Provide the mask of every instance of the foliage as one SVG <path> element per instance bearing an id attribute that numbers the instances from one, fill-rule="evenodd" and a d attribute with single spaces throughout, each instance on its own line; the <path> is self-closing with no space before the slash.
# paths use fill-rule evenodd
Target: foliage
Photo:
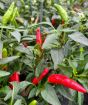
<path id="1" fill-rule="evenodd" d="M 85 87 L 88 92 L 88 1 L 86 0 L 0 0 L 0 104 L 3 105 L 30 105 L 30 104 L 33 100 L 37 100 L 38 105 L 61 105 L 62 101 L 63 101 L 63 97 L 67 98 L 69 100 L 68 104 L 71 105 L 83 105 L 84 95 L 84 94 L 75 91 L 67 88 L 60 85 L 54 86 L 56 85 L 51 85 L 47 82 L 47 78 L 49 74 L 55 73 L 60 73 L 66 75 L 72 79 L 76 80 L 79 83 Z M 48 75 L 36 86 L 32 83 L 32 79 L 39 76 L 46 67 L 49 68 L 50 71 Z M 58 4 L 62 6 L 68 16 L 68 21 L 67 21 L 63 23 L 63 18 L 61 18 L 61 16 L 57 11 L 54 4 Z M 36 44 L 36 29 L 40 26 L 43 43 L 42 46 Z M 20 82 L 9 82 L 9 78 L 12 73 L 16 72 L 16 71 L 20 73 Z M 10 8 L 12 2 L 14 2 L 14 8 L 10 9 L 9 13 L 8 11 L 9 6 Z M 52 24 L 52 19 L 56 20 L 55 21 L 55 25 Z M 14 85 L 13 86 L 13 89 L 9 88 L 10 84 Z M 3 21 L 5 21 L 5 25 L 4 23 Z M 3 53 L 3 49 L 5 49 L 4 51 Z"/>

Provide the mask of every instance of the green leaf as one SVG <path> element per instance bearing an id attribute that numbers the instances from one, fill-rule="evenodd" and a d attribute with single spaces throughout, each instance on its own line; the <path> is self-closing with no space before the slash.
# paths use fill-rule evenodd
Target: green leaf
<path id="1" fill-rule="evenodd" d="M 25 59 L 23 59 L 22 62 L 26 65 L 28 65 L 31 69 L 33 67 L 33 63 L 32 60 L 31 60 L 27 58 Z"/>
<path id="2" fill-rule="evenodd" d="M 18 56 L 14 56 L 10 57 L 4 58 L 0 60 L 0 64 L 5 64 L 10 62 L 20 57 Z"/>
<path id="3" fill-rule="evenodd" d="M 22 36 L 22 41 L 26 41 L 24 40 L 28 41 L 31 41 L 36 40 L 36 36 L 34 35 L 26 35 Z"/>
<path id="4" fill-rule="evenodd" d="M 58 68 L 58 64 L 59 64 L 63 61 L 64 57 L 63 49 L 52 49 L 50 53 L 51 53 L 51 56 L 54 63 L 54 69 L 57 69 Z"/>
<path id="5" fill-rule="evenodd" d="M 78 65 L 79 64 L 75 61 L 73 61 L 69 59 L 68 62 L 71 68 L 72 67 L 74 69 L 76 69 Z"/>
<path id="6" fill-rule="evenodd" d="M 84 69 L 87 70 L 88 70 L 88 64 L 87 62 Z"/>
<path id="7" fill-rule="evenodd" d="M 45 101 L 46 101 L 52 105 L 61 105 L 58 98 L 54 89 L 51 85 L 46 85 L 45 89 L 41 91 L 41 94 Z"/>
<path id="8" fill-rule="evenodd" d="M 22 105 L 21 102 L 23 101 L 20 99 L 18 99 L 15 103 L 14 105 Z"/>
<path id="9" fill-rule="evenodd" d="M 5 9 L 4 2 L 3 4 L 0 0 L 0 9 L 4 10 Z"/>
<path id="10" fill-rule="evenodd" d="M 7 94 L 10 90 L 11 89 L 7 86 L 0 88 L 0 94 L 3 93 Z"/>
<path id="11" fill-rule="evenodd" d="M 16 39 L 19 43 L 21 39 L 21 34 L 17 31 L 13 31 L 15 32 L 11 32 L 11 35 L 16 38 Z"/>
<path id="12" fill-rule="evenodd" d="M 3 101 L 0 99 L 0 105 L 9 105 L 7 104 Z"/>
<path id="13" fill-rule="evenodd" d="M 75 15 L 75 16 L 72 17 L 72 20 L 77 23 L 81 22 L 80 21 L 80 18 Z M 78 30 L 78 27 L 77 28 Z"/>
<path id="14" fill-rule="evenodd" d="M 9 82 L 12 84 L 13 88 L 11 96 L 11 104 L 13 104 L 14 100 L 18 93 L 20 89 L 19 82 Z"/>
<path id="15" fill-rule="evenodd" d="M 84 99 L 84 94 L 83 93 L 79 93 L 78 91 L 78 105 L 83 105 Z"/>
<path id="16" fill-rule="evenodd" d="M 76 32 L 70 35 L 68 35 L 71 39 L 75 41 L 85 45 L 88 46 L 88 38 L 87 38 L 80 32 Z"/>
<path id="17" fill-rule="evenodd" d="M 31 46 L 30 48 L 25 48 L 24 46 L 20 45 L 19 47 L 18 45 L 15 49 L 20 52 L 23 53 L 27 54 L 31 56 L 33 56 L 32 50 Z"/>
<path id="18" fill-rule="evenodd" d="M 50 34 L 52 35 L 48 35 L 45 40 L 42 46 L 43 49 L 48 49 L 55 48 L 59 46 L 58 39 L 58 35 L 54 34 Z"/>
<path id="19" fill-rule="evenodd" d="M 58 65 L 58 67 L 61 71 L 62 73 L 68 76 L 71 76 L 73 72 L 73 69 L 72 68 L 68 66 Z"/>
<path id="20" fill-rule="evenodd" d="M 33 88 L 30 92 L 28 98 L 31 98 L 35 96 L 36 94 L 37 88 Z"/>
<path id="21" fill-rule="evenodd" d="M 21 100 L 21 105 L 27 105 L 27 103 L 25 97 L 24 97 L 19 94 L 19 96 L 18 94 L 15 98 L 16 101 L 17 99 Z"/>
<path id="22" fill-rule="evenodd" d="M 30 79 L 31 81 L 31 76 L 32 78 L 34 74 L 30 72 L 31 73 L 27 73 L 29 74 L 27 75 L 25 80 L 29 81 Z"/>
<path id="23" fill-rule="evenodd" d="M 78 64 L 76 63 L 78 62 L 74 62 L 69 59 L 68 58 L 68 62 L 70 66 L 71 67 L 72 67 L 74 75 L 77 73 L 77 69 L 76 68 Z"/>
<path id="24" fill-rule="evenodd" d="M 44 65 L 45 62 L 43 58 L 38 64 L 35 71 L 36 71 L 35 74 L 37 77 L 39 76 L 46 66 L 47 65 Z"/>
<path id="25" fill-rule="evenodd" d="M 5 71 L 1 71 L 0 69 L 0 77 L 4 77 L 5 76 L 10 75 L 10 73 Z"/>
<path id="26" fill-rule="evenodd" d="M 78 96 L 77 92 L 71 89 L 70 90 L 72 97 L 72 99 L 75 101 L 69 101 L 68 105 L 77 105 Z"/>
<path id="27" fill-rule="evenodd" d="M 4 99 L 6 101 L 11 98 L 12 94 L 12 90 L 10 90 L 7 94 Z"/>
<path id="28" fill-rule="evenodd" d="M 26 88 L 28 85 L 32 84 L 32 83 L 25 81 L 23 81 L 19 83 L 20 90 L 21 88 L 22 90 Z"/>
<path id="29" fill-rule="evenodd" d="M 86 25 L 87 28 L 88 26 L 88 20 L 85 25 Z"/>
<path id="30" fill-rule="evenodd" d="M 65 88 L 62 86 L 58 86 L 56 87 L 58 92 L 63 96 L 71 101 L 73 101 L 72 96 L 69 90 L 70 89 Z"/>
<path id="31" fill-rule="evenodd" d="M 88 91 L 88 78 L 79 78 L 77 79 L 78 81 L 79 82 L 84 86 L 87 91 Z"/>

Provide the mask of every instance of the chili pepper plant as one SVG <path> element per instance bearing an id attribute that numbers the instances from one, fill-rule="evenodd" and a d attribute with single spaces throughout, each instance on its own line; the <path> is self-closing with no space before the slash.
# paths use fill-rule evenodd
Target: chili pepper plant
<path id="1" fill-rule="evenodd" d="M 88 91 L 88 1 L 86 0 L 48 0 L 0 0 L 0 105 L 63 105 L 63 102 L 67 99 L 67 105 L 84 105 L 84 101 L 85 97 Z"/>

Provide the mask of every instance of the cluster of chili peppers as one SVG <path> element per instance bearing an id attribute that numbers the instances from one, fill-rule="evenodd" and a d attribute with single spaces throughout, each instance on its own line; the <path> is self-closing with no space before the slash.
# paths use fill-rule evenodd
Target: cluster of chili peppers
<path id="1" fill-rule="evenodd" d="M 73 80 L 64 75 L 60 74 L 52 74 L 48 77 L 48 81 L 47 79 L 48 83 L 49 83 L 57 85 L 63 85 L 64 86 L 72 89 L 80 92 L 85 93 L 88 91 L 80 85 L 80 84 Z M 34 85 L 38 85 L 41 80 L 46 77 L 46 76 L 49 72 L 49 69 L 47 68 L 45 68 L 42 73 L 41 73 L 39 77 L 34 77 L 32 81 L 32 82 Z M 15 72 L 10 76 L 9 81 L 10 82 L 15 82 L 13 81 L 20 82 L 19 73 L 17 72 Z M 10 85 L 10 88 L 13 89 L 13 87 L 14 86 Z"/>
<path id="2" fill-rule="evenodd" d="M 48 69 L 45 69 L 42 73 L 39 78 L 35 77 L 33 80 L 33 84 L 37 85 L 39 82 L 40 81 L 45 77 L 48 72 Z M 18 72 L 14 72 L 9 78 L 9 82 L 15 82 L 13 81 L 20 82 L 20 77 Z M 40 28 L 41 27 L 37 28 L 36 33 L 36 44 L 39 44 L 41 47 L 42 43 L 42 40 Z M 29 44 L 25 41 L 26 42 L 23 42 L 24 47 L 27 47 L 28 45 Z M 13 87 L 14 86 L 10 85 L 10 88 L 13 89 Z"/>
<path id="3" fill-rule="evenodd" d="M 88 91 L 80 85 L 80 84 L 66 76 L 61 74 L 52 74 L 50 75 L 49 75 L 47 80 L 49 84 L 50 83 L 56 85 L 62 85 L 68 88 L 70 88 L 77 91 L 84 93 L 85 93 Z M 40 81 L 44 79 L 48 74 L 49 73 L 49 69 L 47 68 L 45 68 L 42 72 L 39 77 L 34 77 L 32 81 L 32 82 L 34 85 L 38 85 Z M 42 39 L 41 35 L 40 28 L 37 28 L 36 33 L 36 44 L 42 45 Z M 19 75 L 19 73 L 17 72 L 15 72 L 10 76 L 9 81 L 10 82 L 14 82 L 15 81 L 20 82 Z M 12 84 L 10 87 L 13 88 Z"/>
<path id="4" fill-rule="evenodd" d="M 80 84 L 73 80 L 64 75 L 60 74 L 52 74 L 48 77 L 48 81 L 47 79 L 48 83 L 49 83 L 57 85 L 63 85 L 64 86 L 72 89 L 80 92 L 85 93 L 88 91 L 80 85 Z M 47 68 L 45 68 L 38 78 L 36 76 L 32 81 L 32 83 L 36 85 L 38 85 L 38 84 L 42 79 L 46 77 L 46 76 L 49 72 L 49 69 Z"/>

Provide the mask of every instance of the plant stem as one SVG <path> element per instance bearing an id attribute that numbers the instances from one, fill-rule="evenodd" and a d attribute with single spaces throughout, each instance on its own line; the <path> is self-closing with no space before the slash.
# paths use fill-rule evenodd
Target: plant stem
<path id="1" fill-rule="evenodd" d="M 14 95 L 13 97 L 14 93 L 14 87 L 13 85 L 13 90 L 11 100 L 10 105 L 13 105 L 14 97 L 13 99 Z"/>

